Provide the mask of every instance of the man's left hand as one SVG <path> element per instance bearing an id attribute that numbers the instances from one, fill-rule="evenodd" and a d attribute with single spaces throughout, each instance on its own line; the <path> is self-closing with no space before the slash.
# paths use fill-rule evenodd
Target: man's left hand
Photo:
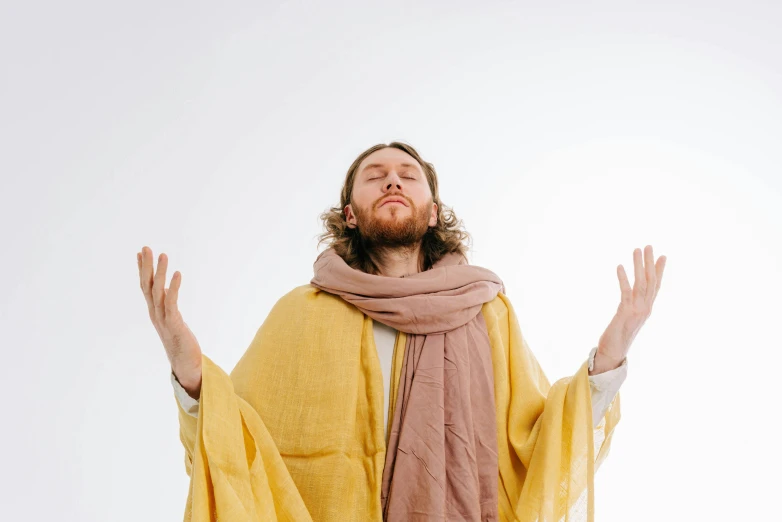
<path id="1" fill-rule="evenodd" d="M 651 313 L 653 304 L 659 290 L 666 262 L 666 256 L 660 256 L 655 265 L 652 246 L 647 244 L 642 257 L 641 248 L 633 251 L 635 275 L 634 286 L 631 288 L 623 265 L 618 265 L 617 270 L 621 293 L 621 300 L 616 314 L 600 338 L 593 368 L 592 375 L 617 368 L 625 358 L 636 335 Z"/>

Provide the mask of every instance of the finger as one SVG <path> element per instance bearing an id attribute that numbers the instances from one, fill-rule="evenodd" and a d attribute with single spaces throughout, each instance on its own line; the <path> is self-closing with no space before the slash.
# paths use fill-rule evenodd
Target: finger
<path id="1" fill-rule="evenodd" d="M 153 300 L 152 292 L 153 274 L 152 250 L 143 246 L 141 254 L 141 273 L 140 277 L 141 281 L 141 286 L 147 305 L 149 316 L 156 328 L 158 328 L 158 317 Z"/>
<path id="2" fill-rule="evenodd" d="M 146 293 L 144 292 L 143 273 L 143 260 L 142 262 L 143 255 L 140 251 L 137 254 L 137 262 L 140 282 L 140 286 L 142 290 L 142 293 Z"/>
<path id="3" fill-rule="evenodd" d="M 619 265 L 617 268 L 617 274 L 619 279 L 621 295 L 621 302 L 628 305 L 630 304 L 632 295 L 632 290 L 630 285 L 623 265 Z"/>
<path id="4" fill-rule="evenodd" d="M 646 287 L 646 277 L 643 270 L 642 258 L 640 249 L 635 249 L 633 253 L 634 263 L 634 276 L 635 278 L 633 291 L 635 296 L 643 298 L 645 297 Z"/>
<path id="5" fill-rule="evenodd" d="M 167 319 L 168 317 L 174 318 L 178 313 L 178 306 L 177 302 L 179 289 L 181 284 L 181 273 L 177 271 L 172 275 L 171 285 L 166 293 L 165 304 L 165 311 Z"/>
<path id="6" fill-rule="evenodd" d="M 147 251 L 148 251 L 147 247 L 143 247 L 141 254 L 140 279 L 140 283 L 142 290 L 145 295 L 148 295 L 151 290 L 151 274 L 149 257 Z"/>
<path id="7" fill-rule="evenodd" d="M 167 257 L 164 253 L 161 253 L 158 260 L 157 270 L 156 270 L 153 281 L 152 294 L 156 315 L 162 322 L 165 318 L 165 310 L 163 301 L 166 278 L 166 271 L 168 262 Z"/>
<path id="8" fill-rule="evenodd" d="M 141 288 L 147 302 L 150 314 L 154 315 L 154 304 L 152 300 L 151 287 L 152 289 L 152 264 L 151 257 L 152 253 L 150 249 L 143 246 L 141 254 L 140 283 Z"/>
<path id="9" fill-rule="evenodd" d="M 665 256 L 660 256 L 656 264 L 656 285 L 655 289 L 654 298 L 656 299 L 657 294 L 661 285 L 664 270 L 667 259 Z"/>
<path id="10" fill-rule="evenodd" d="M 645 287 L 650 291 L 646 291 L 645 302 L 651 306 L 654 296 L 656 288 L 656 278 L 653 252 L 653 248 L 651 245 L 647 245 L 644 251 L 644 259 L 645 277 L 647 286 Z"/>

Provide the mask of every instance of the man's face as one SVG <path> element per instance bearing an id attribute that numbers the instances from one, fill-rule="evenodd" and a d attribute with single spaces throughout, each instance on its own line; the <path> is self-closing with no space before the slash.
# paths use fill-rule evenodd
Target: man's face
<path id="1" fill-rule="evenodd" d="M 426 177 L 420 164 L 408 154 L 396 148 L 384 148 L 373 153 L 363 160 L 358 169 L 354 182 L 351 202 L 345 209 L 348 226 L 352 228 L 357 227 L 363 238 L 377 247 L 410 247 L 419 244 L 428 228 L 437 224 L 437 205 L 432 202 L 432 194 Z"/>

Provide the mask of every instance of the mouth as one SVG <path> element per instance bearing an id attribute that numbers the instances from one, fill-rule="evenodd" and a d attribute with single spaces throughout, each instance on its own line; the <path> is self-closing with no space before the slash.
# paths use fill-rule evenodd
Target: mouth
<path id="1" fill-rule="evenodd" d="M 409 206 L 403 200 L 396 198 L 392 198 L 383 202 L 380 206 L 381 207 L 391 204 L 396 204 L 404 206 Z"/>

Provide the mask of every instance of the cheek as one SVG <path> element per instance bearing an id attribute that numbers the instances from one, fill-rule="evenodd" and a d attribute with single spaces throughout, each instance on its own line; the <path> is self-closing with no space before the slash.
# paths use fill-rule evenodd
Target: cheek
<path id="1" fill-rule="evenodd" d="M 420 208 L 429 203 L 431 199 L 431 194 L 428 189 L 428 187 L 416 187 L 416 190 L 410 191 L 409 195 L 416 205 L 416 206 Z"/>
<path id="2" fill-rule="evenodd" d="M 367 208 L 382 195 L 380 192 L 372 187 L 355 187 L 352 196 L 352 201 L 354 205 L 357 205 L 362 208 Z"/>

